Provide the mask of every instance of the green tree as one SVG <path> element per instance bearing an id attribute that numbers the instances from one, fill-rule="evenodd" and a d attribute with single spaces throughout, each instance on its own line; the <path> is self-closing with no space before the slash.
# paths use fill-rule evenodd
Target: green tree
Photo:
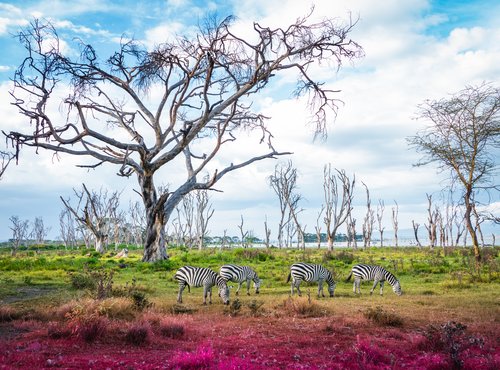
<path id="1" fill-rule="evenodd" d="M 419 106 L 419 117 L 429 121 L 429 125 L 416 135 L 408 138 L 408 143 L 424 156 L 417 165 L 419 166 L 437 162 L 440 171 L 449 171 L 451 176 L 451 187 L 456 186 L 462 190 L 462 197 L 464 209 L 464 220 L 468 231 L 472 239 L 474 253 L 477 263 L 482 259 L 476 231 L 471 219 L 478 192 L 488 189 L 499 190 L 498 185 L 494 184 L 494 176 L 497 170 L 498 152 L 500 145 L 500 89 L 494 87 L 490 84 L 484 83 L 478 86 L 469 86 L 448 98 L 435 101 L 426 101 Z"/>

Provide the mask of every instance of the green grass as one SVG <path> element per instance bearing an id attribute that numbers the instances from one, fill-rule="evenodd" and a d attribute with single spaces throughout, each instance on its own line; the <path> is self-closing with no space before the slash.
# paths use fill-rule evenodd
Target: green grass
<path id="1" fill-rule="evenodd" d="M 52 305 L 85 297 L 92 297 L 91 287 L 73 287 L 75 276 L 90 271 L 112 272 L 113 295 L 124 291 L 134 284 L 136 293 L 130 293 L 131 297 L 138 294 L 147 301 L 169 310 L 176 302 L 177 284 L 173 279 L 174 272 L 183 265 L 209 267 L 217 271 L 225 262 L 252 266 L 262 280 L 261 294 L 257 296 L 239 295 L 244 307 L 254 299 L 264 302 L 263 308 L 272 306 L 274 302 L 282 302 L 288 297 L 290 288 L 286 281 L 290 265 L 299 261 L 319 263 L 334 271 L 337 282 L 334 300 L 320 299 L 317 303 L 348 314 L 354 300 L 360 308 L 368 309 L 375 304 L 385 309 L 396 302 L 401 314 L 405 312 L 410 316 L 415 308 L 424 308 L 429 312 L 422 311 L 421 316 L 432 314 L 439 315 L 441 310 L 453 309 L 458 311 L 465 306 L 472 312 L 480 307 L 486 314 L 495 312 L 497 305 L 495 298 L 500 287 L 499 269 L 500 263 L 500 247 L 484 249 L 485 260 L 478 274 L 470 249 L 451 249 L 383 248 L 360 249 L 356 250 L 342 249 L 331 252 L 324 250 L 310 249 L 303 251 L 292 249 L 239 249 L 223 250 L 210 248 L 200 251 L 187 249 L 183 247 L 168 248 L 170 260 L 156 263 L 143 263 L 141 251 L 130 248 L 129 257 L 116 260 L 111 252 L 101 256 L 86 250 L 40 249 L 39 254 L 31 251 L 20 252 L 14 258 L 8 250 L 0 250 L 0 299 L 15 305 L 29 306 L 31 300 L 38 305 Z M 370 263 L 384 266 L 399 278 L 404 292 L 402 297 L 395 296 L 390 285 L 386 284 L 383 297 L 379 296 L 378 286 L 372 297 L 368 297 L 372 282 L 362 283 L 362 298 L 352 295 L 352 282 L 344 282 L 352 265 L 357 263 Z M 198 306 L 201 302 L 202 289 L 193 289 L 191 294 L 185 294 L 187 305 Z M 301 289 L 316 300 L 316 284 L 303 284 Z M 212 301 L 218 302 L 216 292 Z M 15 299 L 17 294 L 23 300 Z"/>

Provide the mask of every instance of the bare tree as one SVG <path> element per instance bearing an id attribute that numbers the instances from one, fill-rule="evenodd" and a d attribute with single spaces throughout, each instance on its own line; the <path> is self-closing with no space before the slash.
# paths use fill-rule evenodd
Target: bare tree
<path id="1" fill-rule="evenodd" d="M 278 198 L 279 203 L 280 217 L 278 227 L 278 233 L 277 237 L 278 241 L 278 247 L 281 248 L 285 245 L 284 238 L 284 233 L 287 222 L 286 217 L 291 215 L 287 212 L 288 206 L 288 197 L 293 193 L 293 189 L 296 185 L 296 178 L 297 176 L 296 171 L 291 161 L 276 164 L 273 175 L 268 178 L 269 184 L 276 194 Z"/>
<path id="2" fill-rule="evenodd" d="M 184 224 L 184 227 L 180 226 L 180 231 L 184 231 L 182 233 L 184 237 L 183 244 L 192 249 L 194 245 L 195 231 L 195 201 L 193 193 L 187 193 L 183 198 L 181 204 L 181 208 L 180 213 L 178 212 L 182 217 L 182 218 L 179 217 L 178 221 L 180 225 Z"/>
<path id="3" fill-rule="evenodd" d="M 328 244 L 328 250 L 333 250 L 334 241 L 338 230 L 346 221 L 349 214 L 352 210 L 352 204 L 355 181 L 355 175 L 351 180 L 346 174 L 344 170 L 335 169 L 335 173 L 332 173 L 331 164 L 324 165 L 324 181 L 323 185 L 325 205 L 325 213 L 324 220 L 326 229 Z"/>
<path id="4" fill-rule="evenodd" d="M 145 230 L 146 226 L 143 206 L 142 208 L 141 203 L 136 201 L 137 202 L 129 202 L 129 208 L 128 212 L 132 229 L 132 235 L 134 242 L 134 244 L 140 247 L 144 247 Z"/>
<path id="5" fill-rule="evenodd" d="M 440 216 L 439 209 L 435 206 L 433 210 L 432 195 L 426 194 L 428 202 L 427 212 L 428 214 L 427 224 L 424 225 L 428 232 L 429 246 L 431 249 L 435 247 L 437 242 L 437 223 Z"/>
<path id="6" fill-rule="evenodd" d="M 367 206 L 367 210 L 363 222 L 362 230 L 363 232 L 364 248 L 370 247 L 375 221 L 374 211 L 371 206 L 371 200 L 369 190 L 366 184 L 362 182 L 363 186 L 365 187 L 367 200 L 366 202 Z"/>
<path id="7" fill-rule="evenodd" d="M 206 189 L 204 189 L 195 191 L 196 205 L 196 217 L 195 221 L 196 229 L 196 233 L 198 244 L 198 249 L 203 249 L 204 245 L 204 239 L 208 234 L 208 224 L 210 220 L 214 213 L 214 210 L 209 202 L 209 198 L 208 193 Z"/>
<path id="8" fill-rule="evenodd" d="M 15 158 L 14 154 L 2 151 L 0 151 L 0 160 L 1 158 L 0 167 L 0 179 L 2 178 L 8 166 L 12 160 L 13 159 Z"/>
<path id="9" fill-rule="evenodd" d="M 347 227 L 347 237 L 348 247 L 352 247 L 353 249 L 357 249 L 356 228 L 356 219 L 352 217 L 352 212 L 350 212 L 347 219 L 346 223 Z"/>
<path id="10" fill-rule="evenodd" d="M 448 98 L 435 101 L 427 101 L 419 106 L 419 117 L 431 122 L 426 128 L 415 136 L 408 138 L 409 143 L 425 156 L 417 165 L 424 165 L 436 162 L 440 171 L 449 171 L 451 176 L 451 186 L 461 187 L 463 204 L 465 208 L 464 219 L 472 241 L 473 249 L 477 264 L 482 259 L 476 230 L 472 221 L 475 193 L 485 189 L 499 189 L 498 184 L 494 184 L 494 175 L 497 168 L 498 152 L 494 150 L 500 148 L 500 89 L 494 87 L 489 84 L 484 84 L 477 86 L 469 86 Z"/>
<path id="11" fill-rule="evenodd" d="M 318 211 L 318 216 L 317 216 L 315 228 L 316 234 L 317 248 L 320 249 L 321 245 L 321 224 L 323 224 L 319 221 L 322 219 L 322 215 L 324 210 L 324 206 L 323 203 L 319 212 Z"/>
<path id="12" fill-rule="evenodd" d="M 76 232 L 75 220 L 71 212 L 65 208 L 60 212 L 59 217 L 60 237 L 64 243 L 66 250 L 68 247 L 72 248 L 76 247 L 77 243 Z"/>
<path id="13" fill-rule="evenodd" d="M 247 248 L 248 246 L 247 241 L 248 231 L 246 230 L 244 230 L 244 219 L 242 214 L 241 216 L 241 222 L 238 226 L 239 231 L 240 229 L 241 241 L 241 245 L 243 248 Z"/>
<path id="14" fill-rule="evenodd" d="M 12 239 L 11 237 L 12 247 L 11 254 L 16 256 L 17 251 L 22 244 L 26 244 L 29 233 L 29 220 L 22 220 L 17 216 L 11 216 L 9 219 L 12 224 L 10 228 L 12 231 Z"/>
<path id="15" fill-rule="evenodd" d="M 67 210 L 71 212 L 79 224 L 91 232 L 94 238 L 95 246 L 95 250 L 100 253 L 104 253 L 109 230 L 109 219 L 119 206 L 119 193 L 115 191 L 108 195 L 108 191 L 101 188 L 99 192 L 93 191 L 91 193 L 83 183 L 81 192 L 73 189 L 78 201 L 77 207 L 72 207 L 69 202 L 70 200 L 66 200 L 62 197 L 60 197 Z"/>
<path id="16" fill-rule="evenodd" d="M 264 243 L 267 249 L 268 248 L 270 247 L 270 242 L 271 230 L 268 226 L 267 219 L 267 215 L 265 216 L 264 227 L 265 234 L 264 237 Z"/>
<path id="17" fill-rule="evenodd" d="M 415 222 L 416 221 L 412 220 L 412 225 L 414 233 L 414 236 L 418 247 L 421 248 L 422 248 L 422 245 L 419 239 L 418 234 L 418 230 L 420 226 L 420 224 Z"/>
<path id="18" fill-rule="evenodd" d="M 336 92 L 312 77 L 313 66 L 333 62 L 339 68 L 345 60 L 362 57 L 362 48 L 348 37 L 355 25 L 352 21 L 342 25 L 338 20 L 326 19 L 312 23 L 310 14 L 283 28 L 271 28 L 254 23 L 254 37 L 243 38 L 234 33 L 231 27 L 234 17 L 228 17 L 222 21 L 208 19 L 194 38 L 181 37 L 158 45 L 151 51 L 133 41 L 123 43 L 109 58 L 101 58 L 92 46 L 81 42 L 79 58 L 72 59 L 63 53 L 56 30 L 51 25 L 35 20 L 17 36 L 28 55 L 14 74 L 13 102 L 31 125 L 25 132 L 11 132 L 6 135 L 15 142 L 15 147 L 32 146 L 56 152 L 93 158 L 95 163 L 81 166 L 94 168 L 106 163 L 117 165 L 119 176 L 136 175 L 145 209 L 147 224 L 143 261 L 154 261 L 168 258 L 165 242 L 165 226 L 176 206 L 186 194 L 197 189 L 210 189 L 227 173 L 263 160 L 289 154 L 275 150 L 271 141 L 272 136 L 266 125 L 266 117 L 254 110 L 251 99 L 265 88 L 269 82 L 284 73 L 297 72 L 298 82 L 294 93 L 298 96 L 307 96 L 317 137 L 324 137 L 330 114 L 336 115 L 338 104 Z M 243 129 L 258 130 L 262 135 L 260 142 L 268 146 L 260 153 L 254 147 L 248 159 L 238 163 L 228 163 L 220 169 L 208 170 L 207 166 L 225 144 L 235 141 Z M 160 192 L 155 184 L 156 175 L 161 168 L 178 165 L 184 157 L 186 180 L 170 192 Z M 54 102 L 59 84 L 71 89 L 69 96 L 61 102 Z M 59 106 L 66 111 L 66 122 L 49 112 L 51 106 Z M 164 91 L 159 101 L 153 101 L 148 91 Z M 197 153 L 197 144 L 203 142 L 207 149 L 206 153 Z M 210 174 L 207 181 L 199 181 L 206 174 Z"/>
<path id="19" fill-rule="evenodd" d="M 378 229 L 380 236 L 380 247 L 383 247 L 383 235 L 385 228 L 385 226 L 383 226 L 383 216 L 385 208 L 384 200 L 380 199 L 379 200 L 377 207 L 376 215 L 378 227 Z"/>
<path id="20" fill-rule="evenodd" d="M 36 245 L 42 245 L 51 228 L 44 225 L 43 218 L 41 217 L 36 217 L 33 223 L 31 232 L 32 238 L 33 238 Z"/>
<path id="21" fill-rule="evenodd" d="M 398 204 L 394 199 L 395 207 L 392 207 L 392 221 L 394 233 L 395 242 L 395 246 L 397 249 L 398 245 L 398 235 L 399 225 L 398 220 L 399 208 Z"/>

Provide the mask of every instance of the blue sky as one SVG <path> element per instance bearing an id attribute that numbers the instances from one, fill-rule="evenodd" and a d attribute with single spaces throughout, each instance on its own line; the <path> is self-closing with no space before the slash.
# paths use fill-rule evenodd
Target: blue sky
<path id="1" fill-rule="evenodd" d="M 417 105 L 426 99 L 439 99 L 468 85 L 489 81 L 499 84 L 500 78 L 500 4 L 496 1 L 460 1 L 390 0 L 379 2 L 366 0 L 344 1 L 319 0 L 315 2 L 315 15 L 347 19 L 350 13 L 360 19 L 351 37 L 363 47 L 367 56 L 352 64 L 346 64 L 339 72 L 330 71 L 321 78 L 342 92 L 338 95 L 344 102 L 325 142 L 313 142 L 311 128 L 303 124 L 307 117 L 304 105 L 290 98 L 285 83 L 265 92 L 254 102 L 271 118 L 270 127 L 274 134 L 278 150 L 293 151 L 292 160 L 299 173 L 299 190 L 304 197 L 302 217 L 307 232 L 313 232 L 317 214 L 322 202 L 322 167 L 328 163 L 351 174 L 368 185 L 374 204 L 380 198 L 386 203 L 386 237 L 391 233 L 390 209 L 396 200 L 399 206 L 400 228 L 411 228 L 411 219 L 424 224 L 426 217 L 426 193 L 438 195 L 445 182 L 433 167 L 412 168 L 419 156 L 407 148 L 405 138 L 415 133 L 423 123 L 414 119 Z M 74 52 L 72 40 L 77 37 L 93 44 L 101 54 L 111 53 L 121 38 L 135 38 L 150 47 L 178 34 L 192 33 L 197 23 L 208 13 L 223 17 L 232 13 L 238 18 L 235 27 L 242 32 L 251 29 L 251 21 L 272 25 L 286 25 L 308 12 L 312 2 L 300 0 L 274 2 L 266 0 L 212 1 L 173 0 L 169 1 L 115 1 L 84 0 L 80 1 L 24 1 L 0 2 L 0 95 L 0 129 L 7 131 L 26 124 L 11 105 L 10 80 L 25 54 L 13 36 L 34 17 L 50 19 L 68 46 L 68 52 Z M 50 153 L 35 153 L 29 148 L 22 153 L 19 165 L 10 167 L 0 182 L 0 241 L 10 238 L 9 219 L 13 215 L 33 221 L 38 216 L 52 226 L 51 237 L 58 236 L 58 214 L 63 208 L 58 196 L 68 197 L 84 182 L 93 189 L 101 187 L 122 191 L 125 198 L 134 199 L 135 180 L 118 179 L 111 168 L 90 172 L 75 168 L 73 158 L 53 158 Z M 227 230 L 229 235 L 237 235 L 241 214 L 244 218 L 246 227 L 261 237 L 266 216 L 276 237 L 277 201 L 266 180 L 273 170 L 276 160 L 257 164 L 225 177 L 216 187 L 224 192 L 211 196 L 215 213 L 209 228 L 213 236 Z M 244 137 L 219 160 L 223 162 L 249 155 L 256 141 L 250 136 Z M 360 220 L 364 211 L 364 191 L 358 186 L 355 212 Z M 493 194 L 490 208 L 498 214 L 500 207 L 499 194 Z M 3 139 L 0 148 L 5 148 Z"/>

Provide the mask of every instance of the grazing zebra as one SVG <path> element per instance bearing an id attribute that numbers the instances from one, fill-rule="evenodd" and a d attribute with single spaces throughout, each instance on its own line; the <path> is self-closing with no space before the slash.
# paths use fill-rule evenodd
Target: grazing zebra
<path id="1" fill-rule="evenodd" d="M 298 295 L 301 296 L 300 288 L 300 284 L 302 280 L 309 282 L 314 282 L 318 281 L 318 298 L 321 294 L 324 298 L 323 288 L 323 282 L 327 282 L 330 297 L 333 297 L 336 284 L 330 271 L 321 265 L 306 263 L 295 263 L 290 268 L 290 272 L 288 276 L 287 283 L 290 282 L 290 278 L 292 278 L 291 291 L 291 295 L 293 296 L 295 286 L 297 289 Z"/>
<path id="2" fill-rule="evenodd" d="M 250 282 L 252 279 L 254 283 L 255 293 L 259 294 L 260 283 L 260 279 L 258 278 L 257 274 L 251 267 L 247 266 L 241 266 L 230 264 L 226 264 L 221 267 L 219 274 L 227 281 L 231 281 L 239 283 L 238 287 L 235 293 L 237 296 L 244 281 L 246 281 L 247 285 L 247 295 L 250 295 Z"/>
<path id="3" fill-rule="evenodd" d="M 220 297 L 225 305 L 229 305 L 229 290 L 226 281 L 214 271 L 208 268 L 195 267 L 189 266 L 183 266 L 175 273 L 174 277 L 179 283 L 179 290 L 177 302 L 182 304 L 182 292 L 187 285 L 190 292 L 190 286 L 195 287 L 203 286 L 204 290 L 204 297 L 203 304 L 206 305 L 206 299 L 209 294 L 209 303 L 212 303 L 211 296 L 212 298 L 212 286 L 217 285 Z"/>
<path id="4" fill-rule="evenodd" d="M 374 280 L 374 284 L 370 292 L 372 294 L 377 284 L 380 283 L 380 294 L 383 295 L 383 288 L 385 280 L 392 285 L 393 290 L 398 296 L 402 294 L 402 290 L 399 282 L 395 276 L 384 268 L 380 266 L 362 264 L 358 264 L 353 266 L 349 275 L 346 280 L 347 283 L 350 279 L 353 274 L 354 276 L 354 285 L 353 290 L 356 295 L 357 291 L 361 295 L 360 288 L 360 280 Z"/>

